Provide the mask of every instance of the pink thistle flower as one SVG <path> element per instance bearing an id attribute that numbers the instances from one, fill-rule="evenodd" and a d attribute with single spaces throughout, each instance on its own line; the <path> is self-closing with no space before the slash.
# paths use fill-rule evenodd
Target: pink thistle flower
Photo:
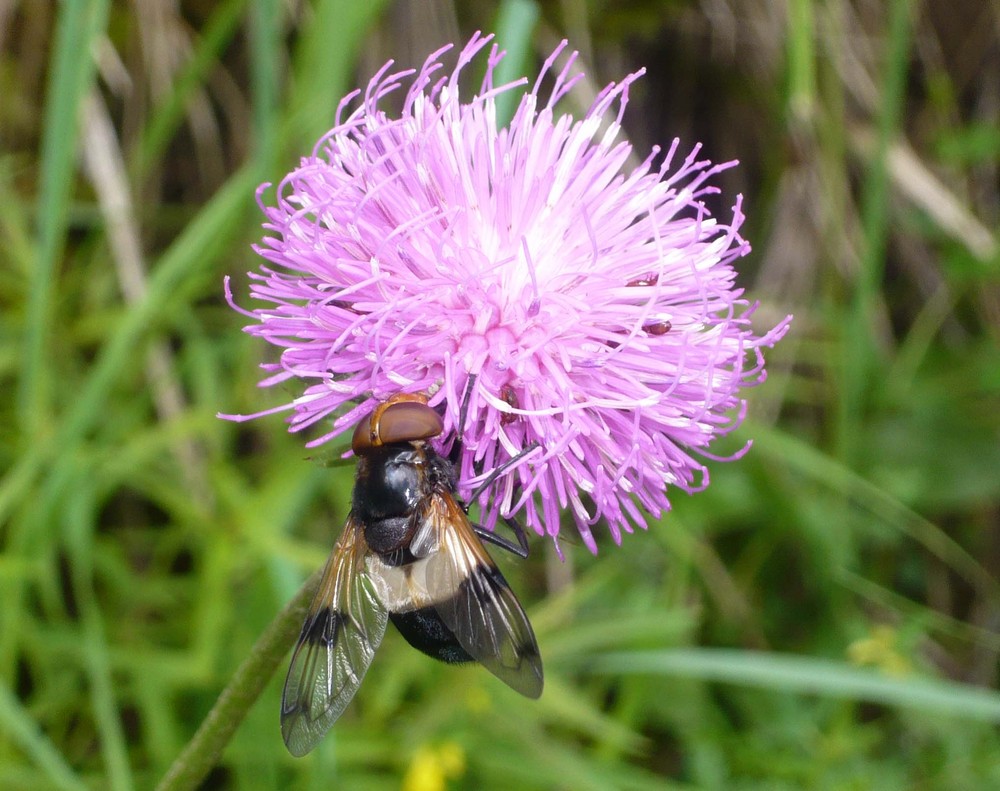
<path id="1" fill-rule="evenodd" d="M 493 72 L 503 54 L 492 45 L 479 95 L 462 102 L 458 77 L 491 40 L 477 34 L 462 50 L 453 73 L 440 77 L 442 48 L 417 71 L 391 72 L 391 61 L 374 76 L 356 109 L 346 110 L 359 91 L 342 100 L 334 127 L 279 185 L 273 206 L 258 195 L 267 234 L 256 250 L 267 263 L 251 275 L 251 296 L 269 306 L 243 312 L 255 320 L 246 330 L 283 349 L 264 386 L 295 378 L 308 383 L 301 396 L 278 408 L 239 420 L 291 408 L 290 431 L 300 431 L 332 416 L 331 429 L 308 444 L 313 447 L 343 433 L 392 393 L 424 391 L 443 412 L 446 438 L 462 431 L 465 444 L 458 474 L 465 497 L 486 474 L 533 443 L 538 445 L 483 498 L 483 520 L 491 529 L 499 516 L 524 512 L 528 527 L 556 538 L 562 510 L 568 509 L 587 547 L 597 552 L 592 527 L 603 519 L 615 541 L 669 507 L 668 485 L 692 493 L 708 484 L 704 458 L 713 439 L 740 426 L 747 406 L 739 391 L 766 378 L 761 348 L 773 345 L 786 332 L 790 316 L 759 338 L 749 325 L 756 306 L 741 297 L 732 263 L 750 250 L 738 232 L 743 219 L 739 197 L 728 225 L 712 217 L 703 202 L 712 176 L 736 163 L 716 165 L 699 158 L 699 146 L 677 164 L 677 140 L 656 168 L 657 148 L 636 168 L 626 169 L 632 146 L 619 139 L 629 86 L 643 71 L 605 88 L 581 120 L 555 113 L 554 106 L 574 85 L 571 55 L 544 100 L 539 88 L 566 42 L 551 55 L 507 128 L 497 128 L 495 97 L 522 84 L 493 86 Z M 391 118 L 379 105 L 409 82 L 400 114 Z M 466 426 L 459 427 L 459 411 L 471 380 Z"/>

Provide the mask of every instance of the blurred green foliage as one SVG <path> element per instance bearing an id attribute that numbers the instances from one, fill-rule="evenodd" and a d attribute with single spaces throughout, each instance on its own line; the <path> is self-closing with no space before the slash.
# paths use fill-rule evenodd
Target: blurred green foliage
<path id="1" fill-rule="evenodd" d="M 786 4 L 576 0 L 506 3 L 233 0 L 121 4 L 78 0 L 56 4 L 13 2 L 0 9 L 0 470 L 0 788 L 9 789 L 151 788 L 170 766 L 259 634 L 328 553 L 346 513 L 352 469 L 318 463 L 276 417 L 238 426 L 215 414 L 260 411 L 286 396 L 257 389 L 258 365 L 270 352 L 248 338 L 221 295 L 224 275 L 241 296 L 260 224 L 253 188 L 281 176 L 330 124 L 338 99 L 390 57 L 411 65 L 442 44 L 497 25 L 527 70 L 563 36 L 570 38 L 595 86 L 645 65 L 624 122 L 640 153 L 679 136 L 715 160 L 742 160 L 722 177 L 725 200 L 744 193 L 753 251 L 742 282 L 761 306 L 762 327 L 794 311 L 793 333 L 769 356 L 770 381 L 751 395 L 750 418 L 727 449 L 756 441 L 744 460 L 712 466 L 712 484 L 651 527 L 594 557 L 570 543 L 562 565 L 540 539 L 527 563 L 498 558 L 533 619 L 546 665 L 546 691 L 537 704 L 523 700 L 480 670 L 434 664 L 389 634 L 356 701 L 314 755 L 297 761 L 286 754 L 277 727 L 280 678 L 271 679 L 204 788 L 499 789 L 974 789 L 1000 787 L 998 664 L 1000 634 L 1000 260 L 996 232 L 1000 210 L 1000 32 L 992 4 L 788 0 Z"/>

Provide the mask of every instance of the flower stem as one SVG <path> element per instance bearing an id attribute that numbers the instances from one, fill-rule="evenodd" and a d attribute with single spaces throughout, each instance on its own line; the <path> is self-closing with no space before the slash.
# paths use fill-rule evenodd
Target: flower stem
<path id="1" fill-rule="evenodd" d="M 321 571 L 317 571 L 304 584 L 289 603 L 276 617 L 266 629 L 236 672 L 195 734 L 182 752 L 175 760 L 157 787 L 157 791 L 191 791 L 197 788 L 217 762 L 223 750 L 285 656 L 300 630 L 308 607 L 320 579 Z"/>

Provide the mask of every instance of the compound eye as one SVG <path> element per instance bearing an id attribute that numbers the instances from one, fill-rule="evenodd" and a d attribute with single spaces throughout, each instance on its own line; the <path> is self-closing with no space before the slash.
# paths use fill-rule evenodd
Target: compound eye
<path id="1" fill-rule="evenodd" d="M 414 402 L 399 402 L 389 403 L 381 414 L 375 428 L 380 444 L 385 444 L 429 439 L 442 433 L 444 427 L 440 415 L 424 403 Z"/>
<path id="2" fill-rule="evenodd" d="M 352 448 L 356 454 L 363 455 L 375 448 L 388 444 L 414 441 L 427 439 L 440 435 L 443 430 L 443 423 L 439 415 L 426 404 L 425 397 L 411 394 L 400 394 L 381 404 L 363 421 L 356 427 L 352 440 Z"/>

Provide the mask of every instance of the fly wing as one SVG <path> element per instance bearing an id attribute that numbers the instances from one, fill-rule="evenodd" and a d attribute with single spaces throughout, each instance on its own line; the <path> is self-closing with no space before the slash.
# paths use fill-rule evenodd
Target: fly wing
<path id="1" fill-rule="evenodd" d="M 319 588 L 311 604 L 291 660 L 283 691 L 281 713 L 281 729 L 286 746 L 293 755 L 302 756 L 309 752 L 326 733 L 348 705 L 362 682 L 386 628 L 387 614 L 378 592 L 378 586 L 367 571 L 366 560 L 371 554 L 365 541 L 361 524 L 352 517 L 348 522 L 325 568 Z"/>
<path id="2" fill-rule="evenodd" d="M 437 550 L 427 557 L 426 581 L 435 610 L 466 652 L 513 689 L 530 698 L 540 697 L 543 684 L 542 663 L 533 630 L 521 605 L 475 533 L 466 513 L 449 494 L 438 493 L 429 498 L 423 514 L 424 525 L 437 534 Z"/>

